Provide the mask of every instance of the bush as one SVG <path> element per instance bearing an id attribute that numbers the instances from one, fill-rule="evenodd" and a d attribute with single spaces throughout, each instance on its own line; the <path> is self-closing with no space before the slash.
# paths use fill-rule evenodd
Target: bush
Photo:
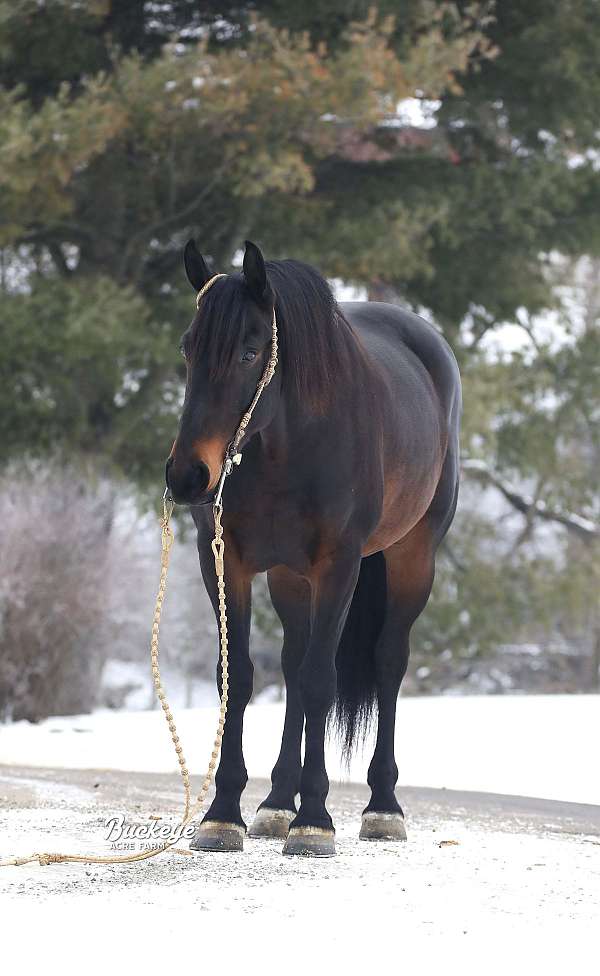
<path id="1" fill-rule="evenodd" d="M 4 570 L 0 586 L 0 719 L 37 721 L 52 714 L 73 714 L 90 710 L 95 702 L 103 659 L 103 641 L 98 639 L 108 586 L 108 555 L 113 503 L 111 487 L 71 467 L 54 462 L 15 465 L 0 481 L 0 561 Z"/>

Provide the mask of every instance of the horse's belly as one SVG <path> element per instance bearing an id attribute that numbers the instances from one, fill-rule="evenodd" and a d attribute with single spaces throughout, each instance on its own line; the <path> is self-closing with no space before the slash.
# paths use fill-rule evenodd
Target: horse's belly
<path id="1" fill-rule="evenodd" d="M 434 497 L 441 473 L 441 462 L 427 479 L 408 486 L 405 480 L 399 477 L 389 479 L 385 485 L 381 517 L 376 527 L 367 540 L 362 550 L 362 555 L 367 556 L 388 548 L 405 537 L 427 512 Z"/>

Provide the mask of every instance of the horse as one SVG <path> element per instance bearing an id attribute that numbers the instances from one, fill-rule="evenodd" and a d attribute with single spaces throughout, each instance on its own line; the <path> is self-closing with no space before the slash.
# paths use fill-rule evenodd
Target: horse
<path id="1" fill-rule="evenodd" d="M 213 799 L 190 844 L 196 850 L 242 850 L 246 829 L 239 802 L 248 779 L 242 749 L 243 717 L 253 689 L 253 666 L 249 652 L 252 578 L 266 571 L 271 600 L 283 627 L 282 668 L 287 692 L 281 750 L 272 771 L 270 792 L 258 808 L 248 835 L 284 839 L 283 853 L 328 856 L 335 853 L 335 827 L 326 806 L 329 785 L 323 744 L 331 719 L 336 723 L 346 756 L 377 714 L 376 744 L 366 778 L 372 794 L 362 816 L 361 839 L 406 840 L 403 810 L 395 794 L 398 771 L 394 751 L 396 703 L 408 663 L 410 630 L 427 604 L 434 579 L 436 551 L 454 519 L 459 483 L 460 374 L 454 355 L 440 333 L 424 319 L 395 305 L 377 302 L 337 303 L 326 280 L 310 265 L 293 259 L 265 261 L 259 246 L 246 240 L 242 271 L 218 277 L 198 300 L 196 314 L 180 341 L 188 377 L 177 436 L 166 464 L 166 485 L 176 503 L 189 506 L 196 528 L 201 573 L 218 620 L 218 601 L 212 550 L 214 500 L 230 442 L 254 394 L 272 350 L 273 313 L 279 330 L 279 361 L 239 445 L 243 460 L 222 488 L 229 653 L 229 702 Z M 193 240 L 184 249 L 184 267 L 191 286 L 199 293 L 213 276 Z M 222 693 L 220 660 L 216 682 Z"/>

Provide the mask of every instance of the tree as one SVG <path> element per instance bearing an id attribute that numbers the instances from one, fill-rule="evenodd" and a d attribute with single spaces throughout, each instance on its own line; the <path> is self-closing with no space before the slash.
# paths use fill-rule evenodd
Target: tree
<path id="1" fill-rule="evenodd" d="M 495 359 L 481 349 L 471 354 L 463 369 L 465 401 L 468 405 L 463 424 L 463 496 L 460 516 L 444 551 L 431 610 L 421 626 L 423 657 L 434 672 L 441 655 L 468 663 L 502 644 L 529 641 L 544 646 L 562 641 L 584 664 L 577 686 L 578 690 L 596 689 L 600 684 L 600 618 L 597 607 L 600 576 L 600 496 L 597 473 L 600 468 L 600 291 L 598 285 L 598 263 L 584 260 L 575 267 L 559 262 L 552 277 L 555 289 L 562 285 L 564 308 L 551 333 L 537 317 L 520 316 L 527 342 L 522 349 Z"/>
<path id="2" fill-rule="evenodd" d="M 271 257 L 304 257 L 328 274 L 428 313 L 444 331 L 460 359 L 465 383 L 465 485 L 461 514 L 440 565 L 436 595 L 423 630 L 423 649 L 482 654 L 507 638 L 564 633 L 579 646 L 600 648 L 595 611 L 587 610 L 597 572 L 597 307 L 589 286 L 576 307 L 588 310 L 575 329 L 572 290 L 556 277 L 557 266 L 569 275 L 582 255 L 598 255 L 597 104 L 600 12 L 593 0 L 479 3 L 438 0 L 382 0 L 372 13 L 369 0 L 292 4 L 277 0 L 236 4 L 47 0 L 0 1 L 0 287 L 2 294 L 0 388 L 2 460 L 61 446 L 143 486 L 159 484 L 180 405 L 182 370 L 175 352 L 193 306 L 180 268 L 182 243 L 195 235 L 216 270 L 230 270 L 243 237 L 257 238 Z M 490 359 L 486 338 L 506 321 L 518 322 L 531 338 L 531 348 L 506 360 Z M 539 315 L 554 307 L 572 333 L 559 347 L 539 338 Z M 421 112 L 409 120 L 403 113 L 417 102 Z M 458 619 L 457 602 L 470 612 Z"/>
<path id="3" fill-rule="evenodd" d="M 4 248 L 4 288 L 9 296 L 3 321 L 5 398 L 19 407 L 6 415 L 9 428 L 1 442 L 5 457 L 25 444 L 34 452 L 63 439 L 74 449 L 94 453 L 129 477 L 159 479 L 179 404 L 174 353 L 190 313 L 189 295 L 180 270 L 182 241 L 196 232 L 217 267 L 228 269 L 241 240 L 250 232 L 267 237 L 293 225 L 319 201 L 314 192 L 319 168 L 338 151 L 339 120 L 351 116 L 353 132 L 368 132 L 394 110 L 397 101 L 422 86 L 439 90 L 452 72 L 465 66 L 468 48 L 480 44 L 475 27 L 455 41 L 424 29 L 412 55 L 401 62 L 389 43 L 391 27 L 373 17 L 349 27 L 334 53 L 300 35 L 252 18 L 241 44 L 212 44 L 208 37 L 181 46 L 169 43 L 159 49 L 145 37 L 141 52 L 130 52 L 132 19 L 120 17 L 121 6 L 94 4 L 83 12 L 80 5 L 56 1 L 41 8 L 28 3 L 5 12 L 0 51 L 4 52 L 3 78 L 22 83 L 1 91 L 0 242 Z M 50 56 L 35 67 L 23 56 L 22 31 L 26 26 L 35 45 L 49 26 L 63 38 L 60 16 L 76 35 L 87 38 L 85 59 L 78 50 L 62 63 Z M 111 47 L 114 30 L 123 48 Z"/>

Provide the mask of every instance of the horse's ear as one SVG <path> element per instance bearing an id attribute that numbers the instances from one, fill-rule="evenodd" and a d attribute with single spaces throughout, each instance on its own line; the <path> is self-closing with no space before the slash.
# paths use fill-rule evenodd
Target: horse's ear
<path id="1" fill-rule="evenodd" d="M 194 289 L 198 292 L 210 278 L 211 274 L 202 256 L 196 246 L 195 241 L 192 239 L 186 243 L 184 250 L 184 265 L 188 280 Z"/>
<path id="2" fill-rule="evenodd" d="M 266 303 L 270 295 L 264 259 L 262 253 L 258 247 L 250 241 L 245 241 L 245 252 L 243 262 L 243 270 L 244 278 L 252 296 L 257 303 L 262 304 Z"/>

